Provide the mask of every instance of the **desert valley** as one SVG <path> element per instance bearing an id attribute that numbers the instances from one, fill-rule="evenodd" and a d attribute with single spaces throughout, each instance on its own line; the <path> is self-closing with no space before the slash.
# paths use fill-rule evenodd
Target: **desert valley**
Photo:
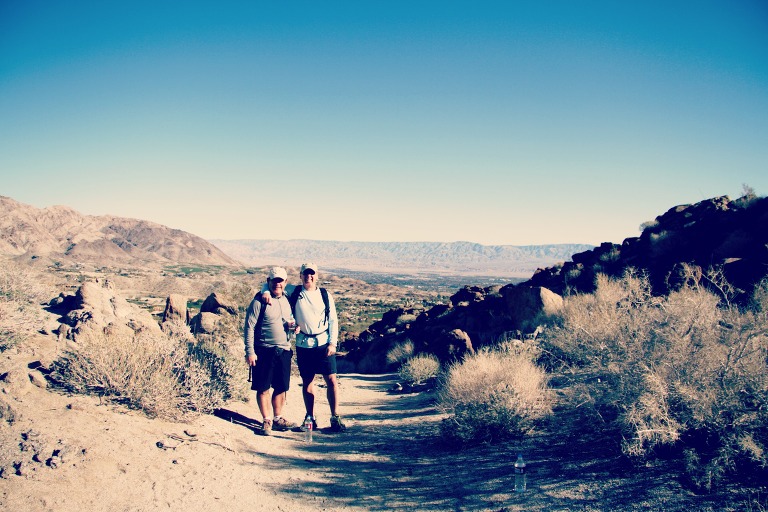
<path id="1" fill-rule="evenodd" d="M 510 511 L 515 510 L 768 510 L 768 381 L 765 374 L 768 351 L 768 198 L 746 196 L 735 199 L 721 197 L 671 208 L 621 244 L 489 248 L 473 244 L 348 244 L 313 241 L 212 241 L 143 220 L 87 216 L 62 206 L 39 209 L 0 196 L 0 254 L 2 258 L 0 327 L 0 507 L 13 511 L 318 510 Z M 260 416 L 247 385 L 241 334 L 244 308 L 264 281 L 269 265 L 284 265 L 292 282 L 298 282 L 298 266 L 306 259 L 320 263 L 321 284 L 335 296 L 341 327 L 340 380 L 347 433 L 328 432 L 327 402 L 320 403 L 319 433 L 310 445 L 295 431 L 260 437 Z M 446 406 L 447 375 L 472 358 L 495 354 L 529 354 L 543 378 L 541 395 L 506 418 L 515 428 L 473 424 L 471 419 L 496 408 L 495 399 L 525 401 L 501 373 L 500 392 L 485 403 Z M 440 371 L 409 382 L 403 366 L 420 355 L 439 362 Z M 528 489 L 514 493 L 514 460 L 520 452 L 528 463 Z M 300 387 L 295 379 L 288 396 L 287 413 L 296 422 L 304 414 Z M 183 378 L 160 389 L 150 372 L 176 374 L 193 359 Z M 718 388 L 694 385 L 706 374 L 684 374 L 693 365 L 703 372 L 710 369 Z M 462 409 L 478 405 L 465 425 Z M 674 373 L 654 368 L 658 356 Z M 696 310 L 715 316 L 699 321 Z M 474 379 L 483 382 L 482 365 Z"/>

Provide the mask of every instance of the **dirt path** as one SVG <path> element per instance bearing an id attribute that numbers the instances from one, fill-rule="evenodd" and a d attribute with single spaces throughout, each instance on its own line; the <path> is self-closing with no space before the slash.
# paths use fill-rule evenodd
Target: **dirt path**
<path id="1" fill-rule="evenodd" d="M 321 396 L 316 407 L 321 429 L 312 444 L 304 444 L 301 432 L 277 432 L 271 437 L 256 435 L 260 421 L 254 401 L 231 404 L 214 415 L 203 416 L 188 424 L 162 422 L 110 405 L 100 405 L 97 398 L 65 396 L 28 385 L 12 403 L 19 416 L 15 428 L 61 452 L 60 462 L 53 467 L 32 461 L 24 466 L 24 475 L 0 479 L 0 509 L 18 511 L 153 511 L 157 510 L 212 511 L 408 510 L 421 511 L 582 510 L 728 510 L 714 501 L 684 492 L 676 482 L 665 479 L 660 468 L 628 469 L 609 457 L 601 456 L 599 446 L 586 445 L 567 435 L 544 435 L 528 439 L 516 446 L 482 446 L 464 450 L 440 444 L 435 433 L 442 418 L 433 407 L 433 393 L 388 394 L 395 378 L 391 375 L 341 375 L 342 409 L 350 430 L 340 435 L 321 431 L 328 426 L 327 401 Z M 529 464 L 529 490 L 524 494 L 512 493 L 514 456 L 522 450 Z M 286 415 L 297 422 L 304 415 L 300 389 L 295 386 L 289 393 Z"/>

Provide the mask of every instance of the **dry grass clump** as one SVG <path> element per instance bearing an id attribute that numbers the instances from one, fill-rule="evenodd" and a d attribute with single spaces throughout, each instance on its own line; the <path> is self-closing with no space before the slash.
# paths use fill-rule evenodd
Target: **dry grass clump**
<path id="1" fill-rule="evenodd" d="M 29 333 L 37 331 L 40 327 L 40 321 L 41 317 L 39 304 L 50 297 L 51 291 L 43 279 L 30 268 L 21 266 L 10 261 L 3 261 L 0 267 L 0 353 L 27 339 Z"/>
<path id="2" fill-rule="evenodd" d="M 547 386 L 547 376 L 544 370 L 534 363 L 536 353 L 529 347 L 504 343 L 496 349 L 484 349 L 450 366 L 445 373 L 439 390 L 438 407 L 450 416 L 442 425 L 443 436 L 463 443 L 470 442 L 501 440 L 530 433 L 538 421 L 551 413 L 553 400 Z"/>
<path id="3" fill-rule="evenodd" d="M 768 468 L 768 373 L 766 367 L 768 352 L 768 283 L 764 282 L 757 289 L 751 306 L 741 311 L 729 302 L 729 288 L 718 271 L 711 271 L 702 279 L 690 279 L 695 273 L 687 271 L 679 289 L 664 297 L 653 297 L 646 277 L 629 272 L 620 281 L 599 276 L 595 294 L 566 298 L 560 327 L 549 332 L 545 343 L 548 354 L 558 354 L 560 370 L 582 375 L 581 404 L 591 404 L 596 414 L 606 421 L 607 430 L 621 434 L 623 451 L 629 456 L 650 457 L 663 446 L 684 452 L 690 481 L 697 488 L 710 491 L 725 475 L 741 469 L 747 473 Z M 716 294 L 703 285 L 708 281 Z"/>
<path id="4" fill-rule="evenodd" d="M 235 381 L 234 362 L 225 349 L 211 342 L 197 342 L 156 333 L 139 332 L 133 335 L 119 334 L 104 334 L 82 337 L 54 366 L 54 379 L 72 392 L 96 394 L 143 411 L 151 417 L 180 419 L 191 413 L 210 412 L 237 393 L 238 385 Z"/>
<path id="5" fill-rule="evenodd" d="M 401 343 L 397 344 L 388 351 L 386 355 L 386 361 L 388 365 L 401 364 L 413 356 L 414 352 L 414 344 L 409 338 Z"/>
<path id="6" fill-rule="evenodd" d="M 418 385 L 437 376 L 440 370 L 440 363 L 436 356 L 429 354 L 420 354 L 406 360 L 399 368 L 398 373 L 401 379 L 405 382 L 412 385 Z"/>

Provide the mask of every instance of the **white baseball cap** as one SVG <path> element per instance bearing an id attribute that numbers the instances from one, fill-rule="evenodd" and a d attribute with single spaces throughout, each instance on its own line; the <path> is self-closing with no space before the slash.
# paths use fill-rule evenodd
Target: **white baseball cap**
<path id="1" fill-rule="evenodd" d="M 283 281 L 287 281 L 287 273 L 285 269 L 281 267 L 272 267 L 269 272 L 268 278 L 269 280 L 278 279 L 282 279 Z"/>
<path id="2" fill-rule="evenodd" d="M 314 263 L 303 263 L 301 267 L 301 274 L 302 274 L 307 270 L 311 270 L 315 273 L 317 274 L 318 272 L 318 268 L 316 264 Z"/>

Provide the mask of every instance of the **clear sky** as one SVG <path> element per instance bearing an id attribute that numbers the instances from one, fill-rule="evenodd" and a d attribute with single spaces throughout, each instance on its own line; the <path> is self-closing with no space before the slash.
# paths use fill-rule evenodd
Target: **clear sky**
<path id="1" fill-rule="evenodd" d="M 492 245 L 617 242 L 639 234 L 639 226 L 672 207 L 721 195 L 740 196 L 746 184 L 760 195 L 768 195 L 768 3 L 763 0 L 681 1 L 335 1 L 76 1 L 0 0 L 0 194 L 40 208 L 60 204 L 91 215 L 109 214 L 154 221 L 210 239 L 258 238 L 375 241 L 469 241 Z"/>

